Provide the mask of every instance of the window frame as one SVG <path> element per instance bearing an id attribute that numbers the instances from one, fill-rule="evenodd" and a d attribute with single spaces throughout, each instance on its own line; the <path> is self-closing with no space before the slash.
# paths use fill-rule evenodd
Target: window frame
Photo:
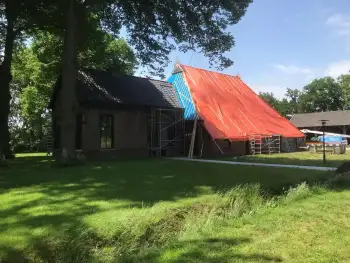
<path id="1" fill-rule="evenodd" d="M 109 150 L 114 149 L 114 115 L 112 114 L 100 114 L 99 122 L 100 138 L 100 149 L 103 150 Z M 103 127 L 103 122 L 105 121 L 108 120 L 107 123 L 109 124 L 105 127 Z M 111 141 L 110 144 L 109 146 L 108 141 L 109 137 Z M 103 142 L 103 138 L 105 137 L 104 144 Z M 101 130 L 104 128 L 105 128 L 105 130 Z"/>

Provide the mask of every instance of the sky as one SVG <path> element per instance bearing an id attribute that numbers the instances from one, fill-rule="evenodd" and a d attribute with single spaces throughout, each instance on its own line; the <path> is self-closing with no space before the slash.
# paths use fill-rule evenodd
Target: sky
<path id="1" fill-rule="evenodd" d="M 301 89 L 313 79 L 328 76 L 336 77 L 350 71 L 350 0 L 255 0 L 249 7 L 245 15 L 238 24 L 228 28 L 235 38 L 235 47 L 226 55 L 234 61 L 233 66 L 222 72 L 233 75 L 239 75 L 244 82 L 257 92 L 273 92 L 279 99 L 283 97 L 287 88 L 293 88 Z M 175 51 L 169 55 L 172 62 L 166 70 L 166 75 L 169 77 L 177 59 L 183 64 L 206 69 L 210 69 L 208 58 L 194 52 L 183 53 Z"/>

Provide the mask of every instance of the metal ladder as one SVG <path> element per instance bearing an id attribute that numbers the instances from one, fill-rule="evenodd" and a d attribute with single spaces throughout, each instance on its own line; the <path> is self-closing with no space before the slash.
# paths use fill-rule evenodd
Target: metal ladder
<path id="1" fill-rule="evenodd" d="M 49 132 L 48 133 L 46 136 L 46 145 L 47 155 L 49 155 L 53 153 L 53 146 L 52 133 L 51 129 L 48 129 Z"/>
<path id="2" fill-rule="evenodd" d="M 255 139 L 254 138 L 250 138 L 250 147 L 252 155 L 255 155 Z"/>
<path id="3" fill-rule="evenodd" d="M 255 138 L 254 137 L 250 137 L 250 143 L 252 155 L 255 155 Z"/>
<path id="4" fill-rule="evenodd" d="M 252 137 L 254 136 L 250 137 L 250 143 L 251 147 L 252 155 L 258 154 L 262 154 L 262 138 L 260 137 Z"/>

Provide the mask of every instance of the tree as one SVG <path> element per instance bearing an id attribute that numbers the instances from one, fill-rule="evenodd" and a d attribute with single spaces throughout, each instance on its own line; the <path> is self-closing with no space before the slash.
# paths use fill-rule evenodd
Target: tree
<path id="1" fill-rule="evenodd" d="M 289 101 L 285 98 L 284 98 L 281 100 L 280 100 L 273 95 L 273 93 L 269 92 L 261 92 L 260 91 L 259 96 L 273 108 L 282 115 L 282 116 L 287 117 L 287 115 L 291 113 L 291 106 Z"/>
<path id="2" fill-rule="evenodd" d="M 0 24 L 2 40 L 4 43 L 3 47 L 1 46 L 3 54 L 2 63 L 0 67 L 0 157 L 4 156 L 8 158 L 12 156 L 9 143 L 10 139 L 9 129 L 8 125 L 9 121 L 10 105 L 10 83 L 12 79 L 11 71 L 12 59 L 16 41 L 20 41 L 24 31 L 32 30 L 36 28 L 47 29 L 52 25 L 60 21 L 60 16 L 58 12 L 53 16 L 49 14 L 53 3 L 48 3 L 43 0 L 0 0 L 0 13 L 1 19 Z"/>
<path id="3" fill-rule="evenodd" d="M 229 25 L 237 23 L 244 14 L 251 0 L 212 1 L 200 0 L 181 1 L 179 0 L 159 1 L 148 0 L 138 1 L 87 0 L 82 3 L 76 0 L 66 0 L 65 7 L 66 20 L 64 48 L 62 59 L 62 95 L 65 105 L 62 105 L 62 120 L 61 127 L 63 152 L 67 160 L 75 158 L 75 107 L 74 100 L 77 52 L 76 47 L 78 40 L 76 24 L 79 18 L 83 18 L 83 25 L 90 13 L 97 14 L 101 24 L 116 34 L 123 25 L 130 35 L 130 43 L 134 46 L 139 59 L 145 65 L 149 65 L 151 71 L 155 73 L 161 73 L 168 62 L 168 55 L 175 47 L 174 42 L 179 46 L 180 50 L 184 51 L 197 49 L 209 57 L 211 64 L 217 64 L 219 68 L 230 67 L 233 62 L 223 54 L 234 46 L 234 39 L 232 35 L 225 31 Z"/>
<path id="4" fill-rule="evenodd" d="M 260 91 L 259 96 L 273 108 L 276 110 L 279 108 L 280 101 L 276 98 L 272 92 L 261 92 Z"/>
<path id="5" fill-rule="evenodd" d="M 296 89 L 292 89 L 288 88 L 287 89 L 285 96 L 287 101 L 288 101 L 289 107 L 289 113 L 287 114 L 292 114 L 299 113 L 300 109 L 299 102 L 301 93 L 300 90 Z"/>
<path id="6" fill-rule="evenodd" d="M 6 27 L 5 43 L 4 48 L 4 55 L 2 63 L 0 67 L 0 159 L 3 155 L 8 158 L 11 157 L 9 142 L 10 140 L 10 136 L 8 126 L 8 119 L 10 111 L 10 92 L 9 85 L 12 78 L 11 73 L 11 69 L 12 57 L 14 46 L 16 32 L 15 31 L 15 24 L 18 16 L 17 11 L 15 7 L 15 1 L 5 1 L 4 6 L 4 14 L 6 21 L 6 25 L 2 24 Z"/>
<path id="7" fill-rule="evenodd" d="M 114 38 L 109 34 L 95 27 L 91 33 L 95 41 L 90 41 L 78 47 L 77 64 L 77 68 L 90 68 L 104 70 L 112 68 L 119 68 L 121 74 L 133 74 L 137 66 L 137 61 L 134 52 L 124 39 Z M 54 34 L 44 32 L 40 32 L 37 34 L 33 35 L 31 47 L 34 54 L 40 63 L 41 79 L 50 86 L 50 90 L 53 84 L 56 80 L 60 70 L 61 56 L 63 48 L 63 42 L 62 38 Z"/>
<path id="8" fill-rule="evenodd" d="M 304 87 L 301 95 L 300 96 L 300 108 L 302 112 L 316 112 L 329 111 L 342 110 L 344 107 L 344 101 L 342 91 L 339 84 L 333 78 L 329 77 L 323 78 L 314 80 L 309 84 Z"/>
<path id="9" fill-rule="evenodd" d="M 337 80 L 340 86 L 340 88 L 342 92 L 344 100 L 344 107 L 345 109 L 349 109 L 350 107 L 350 75 L 348 74 L 343 75 L 339 76 Z"/>
<path id="10" fill-rule="evenodd" d="M 10 119 L 11 145 L 16 152 L 27 150 L 44 150 L 45 135 L 50 125 L 50 120 L 46 113 L 52 91 L 52 88 L 58 76 L 60 65 L 60 55 L 62 51 L 63 41 L 59 36 L 45 32 L 37 32 L 33 37 L 29 46 L 23 45 L 15 51 L 12 70 L 13 80 L 11 84 L 11 110 Z M 130 74 L 134 72 L 136 65 L 136 59 L 132 49 L 128 46 L 125 40 L 112 38 L 110 34 L 100 31 L 96 28 L 96 36 L 94 41 L 79 47 L 78 54 L 78 67 L 88 68 L 105 69 L 118 67 L 121 73 Z"/>

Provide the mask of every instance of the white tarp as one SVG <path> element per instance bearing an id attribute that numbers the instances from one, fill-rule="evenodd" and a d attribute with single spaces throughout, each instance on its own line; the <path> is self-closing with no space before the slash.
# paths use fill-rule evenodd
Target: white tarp
<path id="1" fill-rule="evenodd" d="M 306 133 L 316 134 L 323 135 L 323 132 L 321 131 L 316 131 L 305 129 L 301 130 L 301 132 L 305 134 Z M 350 135 L 348 135 L 333 133 L 325 132 L 325 135 L 337 136 L 345 138 L 350 138 Z"/>

